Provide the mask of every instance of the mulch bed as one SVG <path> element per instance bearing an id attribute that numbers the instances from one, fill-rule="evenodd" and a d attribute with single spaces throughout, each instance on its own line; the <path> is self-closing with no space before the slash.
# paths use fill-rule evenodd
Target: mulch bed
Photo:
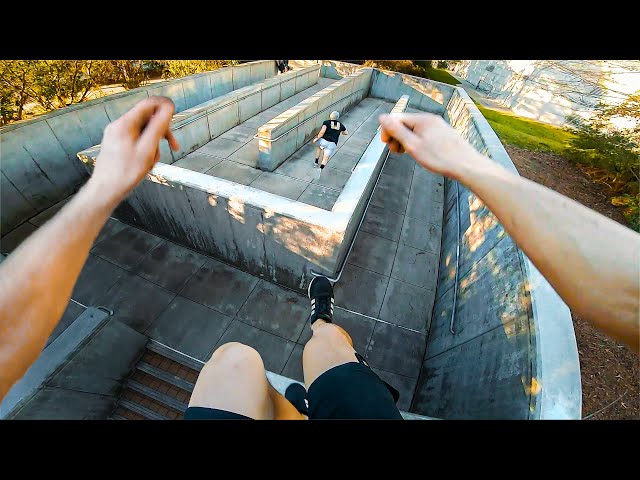
<path id="1" fill-rule="evenodd" d="M 640 419 L 640 357 L 621 344 L 601 333 L 584 320 L 572 313 L 580 360 L 581 368 L 583 403 L 582 418 L 615 420 L 628 419 Z M 610 204 L 606 186 L 594 183 L 574 164 L 560 156 L 548 153 L 535 152 L 511 146 L 506 146 L 507 151 L 522 176 L 537 182 L 573 199 L 594 210 L 626 226 L 627 224 L 621 212 L 614 206 Z"/>

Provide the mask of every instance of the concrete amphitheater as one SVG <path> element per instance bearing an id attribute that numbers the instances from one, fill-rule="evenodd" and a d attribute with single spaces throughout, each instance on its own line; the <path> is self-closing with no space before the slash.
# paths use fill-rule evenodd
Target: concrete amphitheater
<path id="1" fill-rule="evenodd" d="M 402 74 L 335 61 L 292 61 L 293 70 L 279 75 L 272 59 L 248 63 L 158 83 L 76 105 L 0 129 L 1 189 L 1 252 L 6 255 L 56 213 L 90 176 L 105 126 L 148 95 L 170 96 L 177 108 L 171 127 L 182 148 L 172 153 L 164 141 L 161 159 L 141 185 L 116 209 L 94 244 L 63 317 L 36 363 L 0 404 L 1 419 L 180 419 L 199 371 L 216 347 L 231 340 L 246 343 L 261 352 L 271 383 L 282 392 L 291 381 L 302 381 L 302 351 L 310 335 L 306 289 L 312 275 L 323 274 L 336 280 L 336 323 L 350 332 L 356 348 L 380 376 L 400 391 L 399 406 L 406 419 L 579 419 L 581 414 L 581 392 L 578 354 L 569 309 L 478 198 L 462 185 L 419 168 L 407 155 L 390 154 L 380 139 L 377 118 L 380 113 L 425 111 L 440 115 L 477 149 L 516 174 L 516 169 L 494 132 L 462 88 Z M 350 132 L 319 177 L 314 174 L 312 137 L 334 109 Z"/>

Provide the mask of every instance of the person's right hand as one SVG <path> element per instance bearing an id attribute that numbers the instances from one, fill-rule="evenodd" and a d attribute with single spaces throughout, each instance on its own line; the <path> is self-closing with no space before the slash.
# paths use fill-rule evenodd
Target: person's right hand
<path id="1" fill-rule="evenodd" d="M 478 155 L 474 148 L 457 134 L 455 130 L 440 116 L 428 113 L 413 114 L 407 113 L 389 115 L 385 114 L 379 117 L 381 128 L 381 140 L 389 145 L 389 149 L 393 152 L 401 153 L 405 152 L 412 156 L 416 162 L 426 169 L 455 179 L 459 178 L 464 165 Z"/>
<path id="2" fill-rule="evenodd" d="M 169 127 L 174 111 L 174 103 L 166 97 L 152 96 L 140 102 L 122 116 L 108 125 L 105 129 L 100 150 L 90 182 L 98 187 L 102 195 L 108 195 L 116 205 L 131 191 L 135 188 L 160 158 L 159 142 L 166 137 L 172 150 L 178 150 L 179 146 Z"/>

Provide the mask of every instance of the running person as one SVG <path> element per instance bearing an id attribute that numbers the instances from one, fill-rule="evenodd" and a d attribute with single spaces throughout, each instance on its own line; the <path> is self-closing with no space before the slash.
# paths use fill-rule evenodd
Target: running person
<path id="1" fill-rule="evenodd" d="M 339 116 L 339 112 L 333 111 L 330 115 L 330 119 L 323 122 L 322 127 L 312 142 L 318 144 L 314 167 L 318 167 L 319 162 L 321 154 L 323 159 L 320 162 L 320 169 L 323 169 L 334 152 L 337 147 L 337 145 L 340 135 L 348 135 L 347 129 L 342 123 L 338 121 Z"/>

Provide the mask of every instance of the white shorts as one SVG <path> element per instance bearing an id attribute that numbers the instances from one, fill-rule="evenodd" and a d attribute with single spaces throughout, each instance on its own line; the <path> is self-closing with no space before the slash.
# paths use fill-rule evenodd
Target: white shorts
<path id="1" fill-rule="evenodd" d="M 336 143 L 330 142 L 322 138 L 320 138 L 317 142 L 317 146 L 322 149 L 326 152 L 328 153 L 328 158 L 330 158 L 333 154 L 338 145 L 334 144 Z"/>

